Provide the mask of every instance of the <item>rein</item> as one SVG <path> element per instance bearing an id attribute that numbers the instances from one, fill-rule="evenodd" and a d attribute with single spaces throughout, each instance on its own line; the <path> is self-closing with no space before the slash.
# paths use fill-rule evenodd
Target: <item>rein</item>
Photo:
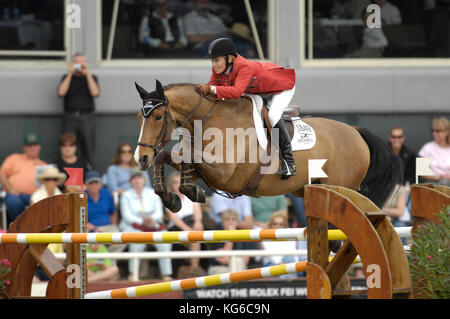
<path id="1" fill-rule="evenodd" d="M 142 142 L 138 142 L 137 145 L 152 148 L 154 151 L 153 161 L 156 157 L 164 147 L 167 142 L 168 141 L 164 141 L 167 132 L 168 119 L 169 115 L 168 108 L 168 101 L 166 96 L 165 100 L 153 99 L 144 100 L 144 104 L 141 111 L 144 118 L 148 118 L 154 110 L 164 105 L 165 109 L 164 122 L 155 144 L 146 143 Z M 210 99 L 202 95 L 196 87 L 196 92 L 200 94 L 200 98 L 198 102 L 191 112 L 186 118 L 182 125 L 175 128 L 184 128 L 189 121 L 190 121 L 194 114 L 200 106 L 203 100 L 203 98 Z M 214 98 L 215 101 L 207 113 L 202 119 L 202 124 L 204 124 L 211 114 L 215 108 L 219 99 Z M 152 107 L 146 112 L 145 104 L 151 102 L 157 102 L 159 103 Z"/>

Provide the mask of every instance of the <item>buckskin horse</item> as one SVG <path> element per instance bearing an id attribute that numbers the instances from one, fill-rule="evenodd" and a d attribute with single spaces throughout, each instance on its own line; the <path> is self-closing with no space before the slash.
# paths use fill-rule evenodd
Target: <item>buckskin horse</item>
<path id="1" fill-rule="evenodd" d="M 154 166 L 154 190 L 161 198 L 164 205 L 173 212 L 177 212 L 181 207 L 181 201 L 177 195 L 167 191 L 164 181 L 164 165 L 168 164 L 181 171 L 181 182 L 180 191 L 194 202 L 205 202 L 205 194 L 199 186 L 190 181 L 200 177 L 212 189 L 221 190 L 231 195 L 268 196 L 290 193 L 302 197 L 304 185 L 308 183 L 308 159 L 327 159 L 323 169 L 329 177 L 312 179 L 311 183 L 322 183 L 341 186 L 356 190 L 368 197 L 380 208 L 390 194 L 397 181 L 398 162 L 382 140 L 364 128 L 354 127 L 341 122 L 323 118 L 306 118 L 302 120 L 316 131 L 316 144 L 312 149 L 293 152 L 298 174 L 285 180 L 274 174 L 260 174 L 262 165 L 259 158 L 255 161 L 250 161 L 250 148 L 246 146 L 245 160 L 220 162 L 203 161 L 184 163 L 173 162 L 173 152 L 162 149 L 171 139 L 171 134 L 178 128 L 187 129 L 194 137 L 194 120 L 200 120 L 202 124 L 202 135 L 209 128 L 219 129 L 226 137 L 226 128 L 242 128 L 244 131 L 254 126 L 251 100 L 243 97 L 235 100 L 219 100 L 209 94 L 205 96 L 198 92 L 195 84 L 172 84 L 165 87 L 156 79 L 156 91 L 148 92 L 136 83 L 136 87 L 143 102 L 143 107 L 137 115 L 140 128 L 139 140 L 135 152 L 135 158 L 142 170 Z M 222 146 L 223 152 L 236 152 L 237 144 L 224 141 Z M 211 141 L 202 140 L 200 145 L 203 150 Z M 265 151 L 258 146 L 259 153 Z"/>

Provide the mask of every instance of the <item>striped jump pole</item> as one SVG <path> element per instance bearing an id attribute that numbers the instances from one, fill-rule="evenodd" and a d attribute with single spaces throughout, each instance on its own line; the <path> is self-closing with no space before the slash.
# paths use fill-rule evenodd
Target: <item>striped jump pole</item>
<path id="1" fill-rule="evenodd" d="M 90 293 L 85 294 L 85 299 L 106 299 L 129 298 L 145 296 L 155 294 L 199 288 L 203 288 L 213 286 L 269 277 L 273 277 L 288 274 L 306 271 L 307 261 L 303 261 L 280 265 L 227 273 L 222 274 L 186 279 L 153 284 L 137 286 Z"/>
<path id="2" fill-rule="evenodd" d="M 162 232 L 141 232 L 119 233 L 38 233 L 23 234 L 12 233 L 0 234 L 0 244 L 5 243 L 34 244 L 45 244 L 56 243 L 63 244 L 86 243 L 122 244 L 123 243 L 172 243 L 195 242 L 210 242 L 233 241 L 288 240 L 306 240 L 305 235 L 305 228 L 287 228 L 283 229 L 268 229 L 234 230 L 202 231 Z"/>
<path id="3" fill-rule="evenodd" d="M 17 244 L 73 244 L 80 243 L 91 244 L 95 243 L 108 244 L 137 243 L 144 243 L 148 244 L 159 243 L 217 242 L 232 241 L 254 241 L 277 240 L 292 240 L 303 241 L 307 240 L 307 228 L 285 228 L 283 229 L 268 229 L 234 230 L 200 231 L 164 232 L 107 233 L 10 233 L 0 234 L 0 244 L 12 243 Z M 328 230 L 328 240 L 346 240 L 347 236 L 340 230 Z M 398 227 L 396 230 L 400 237 L 408 237 L 411 233 L 411 227 Z"/>

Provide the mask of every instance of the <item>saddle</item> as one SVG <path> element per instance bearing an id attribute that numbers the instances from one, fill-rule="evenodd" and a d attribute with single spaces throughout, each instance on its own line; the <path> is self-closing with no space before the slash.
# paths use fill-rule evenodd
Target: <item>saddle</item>
<path id="1" fill-rule="evenodd" d="M 282 120 L 285 122 L 288 132 L 291 141 L 294 135 L 294 127 L 292 121 L 292 117 L 300 117 L 300 112 L 299 108 L 291 108 L 290 110 L 283 112 L 282 116 Z M 266 101 L 264 101 L 264 104 L 262 110 L 262 117 L 264 120 L 264 126 L 267 130 L 270 137 L 271 135 L 271 126 L 268 115 L 269 109 L 268 109 Z"/>

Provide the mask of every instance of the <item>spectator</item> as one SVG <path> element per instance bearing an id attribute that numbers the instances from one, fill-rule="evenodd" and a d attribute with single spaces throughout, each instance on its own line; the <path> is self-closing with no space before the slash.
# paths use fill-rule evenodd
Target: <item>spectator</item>
<path id="1" fill-rule="evenodd" d="M 288 252 L 293 251 L 299 248 L 306 250 L 306 241 L 264 241 L 260 243 L 264 250 L 267 250 L 281 252 Z M 288 263 L 296 262 L 300 260 L 304 260 L 304 257 L 300 258 L 297 256 L 289 256 L 271 255 L 263 258 L 263 266 L 265 267 L 278 265 Z M 283 212 L 279 211 L 272 214 L 268 223 L 268 228 L 275 229 L 288 228 L 288 218 Z M 280 276 L 280 278 L 294 278 L 299 276 L 300 274 L 294 273 L 296 274 L 288 274 Z"/>
<path id="2" fill-rule="evenodd" d="M 0 170 L 0 179 L 3 189 L 6 193 L 4 200 L 11 221 L 15 220 L 30 203 L 31 194 L 36 191 L 38 187 L 35 184 L 36 168 L 47 164 L 39 158 L 41 147 L 38 135 L 31 133 L 25 136 L 23 144 L 23 154 L 16 153 L 9 156 L 4 161 Z"/>
<path id="3" fill-rule="evenodd" d="M 65 167 L 70 168 L 82 168 L 84 177 L 88 171 L 88 167 L 86 161 L 80 157 L 77 156 L 77 139 L 75 133 L 68 132 L 64 133 L 60 136 L 60 156 L 54 161 L 60 171 L 64 173 L 68 178 L 68 174 L 64 170 Z M 69 192 L 75 192 L 80 190 L 76 189 L 72 186 L 66 186 L 62 184 L 58 184 L 60 189 Z"/>
<path id="4" fill-rule="evenodd" d="M 37 179 L 41 186 L 31 195 L 30 204 L 31 205 L 41 200 L 51 196 L 58 195 L 62 194 L 61 190 L 57 186 L 63 184 L 66 179 L 66 174 L 62 173 L 55 167 L 50 166 L 41 173 L 37 175 Z"/>
<path id="5" fill-rule="evenodd" d="M 86 264 L 88 271 L 88 282 L 109 281 L 118 279 L 119 269 L 110 259 L 87 259 Z M 108 251 L 105 245 L 101 244 L 91 244 L 86 246 L 86 253 L 107 253 Z"/>
<path id="6" fill-rule="evenodd" d="M 202 221 L 203 217 L 200 204 L 192 202 L 192 201 L 179 191 L 181 180 L 180 173 L 176 171 L 169 176 L 168 183 L 168 190 L 178 195 L 182 202 L 182 208 L 177 213 L 169 212 L 169 231 L 201 231 L 204 229 Z M 200 262 L 199 258 L 190 258 L 190 272 L 198 272 L 200 266 Z M 201 251 L 201 243 L 191 243 L 189 246 L 190 251 Z"/>
<path id="7" fill-rule="evenodd" d="M 37 180 L 41 185 L 31 196 L 30 205 L 34 204 L 39 201 L 48 197 L 63 194 L 58 187 L 58 185 L 63 184 L 66 179 L 66 175 L 60 172 L 57 168 L 52 166 L 48 166 L 45 170 L 37 175 Z M 35 270 L 35 275 L 39 281 L 50 281 L 44 270 L 39 266 Z M 46 247 L 54 254 L 59 253 L 64 253 L 64 246 L 61 244 L 50 244 Z"/>
<path id="8" fill-rule="evenodd" d="M 224 273 L 231 272 L 231 264 L 232 258 L 228 256 L 223 257 L 218 257 L 211 260 L 208 270 L 208 275 L 214 275 Z M 238 213 L 233 210 L 224 210 L 221 215 L 221 223 L 223 226 L 223 230 L 236 230 L 238 222 Z M 218 243 L 212 244 L 212 249 L 220 251 L 241 250 L 245 249 L 244 242 L 228 242 L 224 243 Z M 250 258 L 247 256 L 243 256 L 241 257 L 236 257 L 235 260 L 236 263 L 234 271 L 239 271 L 246 270 Z"/>
<path id="9" fill-rule="evenodd" d="M 418 154 L 421 157 L 426 157 L 434 159 L 430 166 L 430 168 L 436 176 L 428 176 L 423 178 L 428 182 L 449 186 L 450 186 L 450 138 L 449 134 L 450 128 L 450 123 L 448 119 L 444 117 L 434 118 L 432 126 L 433 141 L 426 143 L 420 150 Z"/>
<path id="10" fill-rule="evenodd" d="M 117 224 L 118 215 L 114 204 L 112 196 L 107 189 L 103 188 L 100 172 L 95 171 L 91 171 L 86 174 L 86 188 L 85 192 L 88 197 L 88 223 L 86 227 L 88 231 L 103 232 L 119 232 Z M 115 252 L 124 250 L 127 246 L 124 244 L 116 244 L 112 245 L 109 245 L 109 251 L 113 251 Z"/>
<path id="11" fill-rule="evenodd" d="M 388 45 L 388 41 L 386 37 L 383 32 L 382 28 L 370 28 L 368 25 L 368 19 L 372 13 L 367 13 L 366 10 L 363 10 L 362 16 L 364 23 L 366 27 L 363 32 L 363 43 L 360 49 L 356 51 L 346 55 L 346 57 L 353 58 L 379 58 L 383 57 L 384 50 Z"/>
<path id="12" fill-rule="evenodd" d="M 254 225 L 253 224 L 253 219 L 251 207 L 251 201 L 249 197 L 244 195 L 231 199 L 220 195 L 216 193 L 214 193 L 211 198 L 211 205 L 210 203 L 211 211 L 211 217 L 216 223 L 219 228 L 222 227 L 221 223 L 222 219 L 222 212 L 228 210 L 233 210 L 237 212 L 238 216 L 237 229 L 252 229 Z"/>
<path id="13" fill-rule="evenodd" d="M 405 134 L 403 129 L 399 126 L 395 126 L 390 129 L 389 138 L 389 142 L 388 144 L 393 153 L 397 155 L 401 158 L 403 166 L 403 177 L 404 183 L 415 184 L 415 166 L 416 154 L 412 151 L 407 148 L 404 144 L 405 140 Z"/>
<path id="14" fill-rule="evenodd" d="M 190 45 L 198 55 L 202 57 L 206 56 L 210 42 L 215 39 L 225 35 L 227 32 L 227 28 L 219 17 L 209 12 L 211 3 L 210 0 L 196 0 L 193 10 L 184 17 L 184 24 L 186 36 Z"/>
<path id="15" fill-rule="evenodd" d="M 404 185 L 397 184 L 392 192 L 392 193 L 388 199 L 385 203 L 382 209 L 391 220 L 394 227 L 403 227 L 407 226 L 410 218 L 410 214 L 407 208 L 407 203 L 408 191 Z"/>
<path id="16" fill-rule="evenodd" d="M 385 0 L 375 0 L 375 3 L 379 5 L 381 9 L 381 20 L 383 25 L 394 25 L 401 24 L 402 20 L 401 13 L 397 6 L 396 6 Z"/>
<path id="17" fill-rule="evenodd" d="M 125 191 L 131 189 L 130 180 L 130 172 L 132 168 L 136 167 L 136 163 L 133 156 L 133 149 L 130 143 L 126 142 L 120 144 L 116 151 L 114 158 L 110 166 L 108 167 L 106 176 L 107 180 L 107 186 L 108 190 L 112 193 L 116 192 L 120 195 Z M 150 182 L 147 174 L 145 171 L 146 186 L 150 188 Z"/>
<path id="18" fill-rule="evenodd" d="M 276 196 L 262 196 L 258 198 L 251 198 L 252 210 L 254 221 L 256 228 L 268 228 L 268 223 L 272 214 L 278 211 L 285 215 L 288 219 L 287 205 L 286 200 L 284 195 L 280 195 Z"/>
<path id="19" fill-rule="evenodd" d="M 304 198 L 295 196 L 290 193 L 284 195 L 291 200 L 292 206 L 298 223 L 298 227 L 307 227 L 306 224 L 306 217 L 304 203 Z"/>
<path id="20" fill-rule="evenodd" d="M 63 132 L 72 132 L 76 134 L 81 145 L 82 158 L 87 161 L 89 170 L 92 170 L 93 156 L 95 148 L 95 107 L 94 98 L 98 96 L 100 91 L 99 89 L 97 77 L 90 72 L 85 56 L 78 52 L 68 66 L 68 73 L 64 75 L 58 89 L 58 95 L 64 98 L 64 105 L 63 128 Z"/>
<path id="21" fill-rule="evenodd" d="M 132 188 L 124 192 L 120 200 L 122 218 L 119 225 L 122 232 L 158 231 L 165 229 L 163 207 L 159 196 L 155 194 L 154 190 L 145 185 L 146 182 L 145 173 L 136 168 L 131 170 L 129 179 Z M 158 258 L 160 272 L 162 276 L 162 280 L 167 281 L 172 280 L 172 266 L 170 258 Z M 146 249 L 146 244 L 129 244 L 129 252 L 142 252 Z M 166 252 L 171 251 L 172 244 L 152 244 L 159 251 Z M 132 273 L 134 269 L 134 261 L 129 259 L 128 266 L 129 272 Z"/>
<path id="22" fill-rule="evenodd" d="M 369 0 L 339 0 L 335 2 L 330 14 L 333 19 L 360 19 L 362 10 L 367 10 L 367 6 L 372 2 Z"/>
<path id="23" fill-rule="evenodd" d="M 141 43 L 150 47 L 154 50 L 160 49 L 164 51 L 168 49 L 170 50 L 186 48 L 188 42 L 184 33 L 184 29 L 181 20 L 168 11 L 167 0 L 155 0 L 155 6 L 153 12 L 143 16 L 140 27 L 139 38 Z"/>

